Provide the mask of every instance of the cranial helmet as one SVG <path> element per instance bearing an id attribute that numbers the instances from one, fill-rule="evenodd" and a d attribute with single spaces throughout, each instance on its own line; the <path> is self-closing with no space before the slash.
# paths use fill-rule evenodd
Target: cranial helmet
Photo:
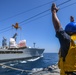
<path id="1" fill-rule="evenodd" d="M 65 30 L 68 34 L 68 32 L 76 33 L 76 22 L 71 22 L 67 24 L 65 28 Z"/>

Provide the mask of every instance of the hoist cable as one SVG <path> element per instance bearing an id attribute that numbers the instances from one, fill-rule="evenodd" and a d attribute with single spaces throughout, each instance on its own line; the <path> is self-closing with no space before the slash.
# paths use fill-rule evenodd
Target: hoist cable
<path id="1" fill-rule="evenodd" d="M 36 7 L 32 8 L 22 12 L 9 17 L 5 19 L 1 20 L 0 21 L 4 21 L 17 16 L 25 13 L 31 11 L 35 9 L 40 8 L 53 2 L 57 1 L 58 0 L 54 0 L 50 2 L 48 2 L 46 3 Z"/>
<path id="2" fill-rule="evenodd" d="M 36 17 L 50 10 L 51 9 L 48 9 L 35 15 L 27 19 L 20 22 L 18 23 L 20 24 L 31 19 Z M 56 6 L 60 6 L 72 0 L 68 0 L 66 1 L 61 3 Z M 6 29 L 8 28 L 3 28 L 5 29 L 1 29 L 0 31 Z"/>

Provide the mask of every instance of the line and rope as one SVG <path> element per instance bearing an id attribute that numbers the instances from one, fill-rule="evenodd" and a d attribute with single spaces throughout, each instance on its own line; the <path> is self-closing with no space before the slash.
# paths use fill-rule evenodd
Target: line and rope
<path id="1" fill-rule="evenodd" d="M 1 20 L 0 21 L 4 21 L 17 16 L 22 14 L 33 10 L 41 7 L 49 4 L 58 0 L 54 0 L 50 2 L 48 2 L 39 6 L 33 8 L 25 11 L 17 14 L 9 17 L 5 19 Z M 6 28 L 10 28 L 10 26 L 7 27 L 0 30 L 1 31 L 5 32 L 2 30 L 8 29 Z"/>
<path id="2" fill-rule="evenodd" d="M 38 8 L 40 8 L 53 2 L 57 1 L 58 0 L 54 0 L 50 2 L 48 2 L 46 3 L 41 5 L 27 10 L 22 12 L 9 17 L 5 19 L 1 20 L 0 21 L 4 21 L 12 18 L 20 15 L 28 12 L 34 10 Z"/>
<path id="3" fill-rule="evenodd" d="M 72 0 L 68 0 L 64 2 L 57 5 L 57 7 L 69 2 L 70 1 Z"/>
<path id="4" fill-rule="evenodd" d="M 51 9 L 48 9 L 35 15 L 27 19 L 20 22 L 18 23 L 20 24 L 31 19 L 36 17 L 40 15 L 49 11 Z M 68 0 L 66 1 L 61 3 L 56 6 L 60 6 L 64 4 L 69 2 L 70 1 L 72 0 Z"/>
<path id="5" fill-rule="evenodd" d="M 3 34 L 5 32 L 12 30 L 12 28 L 7 29 L 2 31 L 0 31 L 0 35 L 2 33 Z"/>
<path id="6" fill-rule="evenodd" d="M 76 2 L 74 2 L 70 4 L 59 9 L 61 10 L 65 8 L 69 7 L 76 4 Z"/>
<path id="7" fill-rule="evenodd" d="M 31 72 L 31 70 L 25 70 L 17 68 L 12 67 L 2 64 L 0 64 L 0 66 L 4 66 L 5 68 L 9 68 L 10 69 L 19 71 L 24 72 Z"/>
<path id="8" fill-rule="evenodd" d="M 34 18 L 44 13 L 49 11 L 51 9 L 48 9 L 44 11 L 33 16 L 27 19 L 20 22 L 18 23 L 20 24 L 24 22 Z M 61 3 L 56 6 L 60 6 L 72 0 L 68 0 L 66 1 Z M 3 30 L 5 29 L 2 29 L 0 31 Z M 4 28 L 6 29 L 8 28 Z"/>
<path id="9" fill-rule="evenodd" d="M 50 68 L 53 70 L 57 68 L 57 63 L 54 65 L 52 65 L 45 68 L 47 69 L 44 68 L 33 70 L 34 69 L 30 70 L 26 70 L 18 68 L 13 68 L 15 67 L 8 66 L 4 64 L 0 64 L 0 66 L 5 67 L 3 68 L 7 68 L 13 70 L 20 71 L 22 74 L 23 72 L 30 73 L 37 73 L 43 71 L 48 71 L 49 67 Z"/>
<path id="10" fill-rule="evenodd" d="M 27 24 L 33 21 L 37 20 L 50 14 L 51 13 L 46 13 L 48 14 L 45 14 L 41 16 L 29 21 L 25 23 L 21 24 L 21 26 L 25 24 Z"/>

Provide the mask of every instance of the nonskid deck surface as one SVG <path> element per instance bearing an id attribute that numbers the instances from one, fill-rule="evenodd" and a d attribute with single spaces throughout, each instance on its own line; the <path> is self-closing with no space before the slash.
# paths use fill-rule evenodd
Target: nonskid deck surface
<path id="1" fill-rule="evenodd" d="M 50 70 L 47 68 L 43 70 L 43 69 L 39 71 L 39 70 L 35 72 L 30 73 L 29 75 L 60 75 L 60 70 L 59 70 L 57 65 L 52 66 L 54 67 L 51 66 Z"/>
<path id="2" fill-rule="evenodd" d="M 27 75 L 60 75 L 60 70 L 59 70 L 57 65 L 47 66 L 49 67 L 43 68 L 33 68 L 32 70 L 28 70 L 17 68 L 13 68 L 15 67 L 8 66 L 4 64 L 0 64 L 0 66 L 5 66 L 7 68 L 18 71 L 27 73 Z"/>

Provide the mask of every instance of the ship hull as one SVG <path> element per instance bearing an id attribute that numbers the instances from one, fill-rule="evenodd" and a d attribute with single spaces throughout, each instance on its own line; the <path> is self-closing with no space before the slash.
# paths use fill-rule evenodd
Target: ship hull
<path id="1" fill-rule="evenodd" d="M 27 59 L 25 60 L 33 58 L 40 57 L 43 55 L 44 49 L 32 48 L 26 48 L 17 50 L 16 49 L 14 50 L 15 49 L 12 50 L 8 49 L 10 50 L 5 49 L 1 49 L 0 52 L 0 62 L 6 61 L 19 60 L 23 60 Z"/>

